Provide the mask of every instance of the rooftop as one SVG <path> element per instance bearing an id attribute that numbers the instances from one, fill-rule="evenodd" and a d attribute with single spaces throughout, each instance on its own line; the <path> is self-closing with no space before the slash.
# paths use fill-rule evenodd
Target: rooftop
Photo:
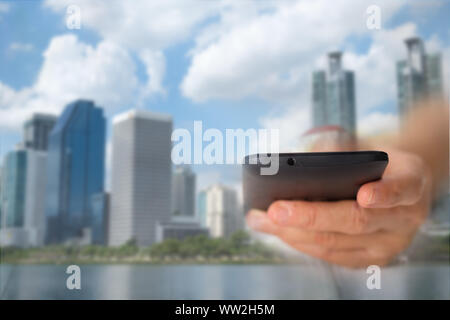
<path id="1" fill-rule="evenodd" d="M 114 124 L 120 122 L 130 119 L 135 118 L 154 120 L 164 121 L 171 122 L 172 120 L 172 116 L 168 114 L 159 113 L 151 111 L 140 109 L 134 109 L 127 111 L 118 115 L 113 118 L 113 122 Z"/>

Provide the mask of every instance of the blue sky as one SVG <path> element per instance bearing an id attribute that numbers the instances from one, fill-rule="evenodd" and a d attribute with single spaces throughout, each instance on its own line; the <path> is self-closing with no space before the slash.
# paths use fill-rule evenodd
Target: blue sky
<path id="1" fill-rule="evenodd" d="M 0 1 L 0 108 L 1 156 L 20 141 L 22 120 L 35 111 L 60 112 L 66 99 L 80 92 L 104 107 L 109 118 L 121 111 L 136 107 L 172 114 L 175 127 L 191 129 L 194 120 L 202 120 L 205 128 L 281 128 L 282 147 L 292 145 L 297 136 L 309 128 L 310 94 L 309 78 L 312 70 L 321 66 L 328 50 L 337 48 L 345 51 L 344 66 L 356 72 L 358 123 L 362 133 L 386 130 L 396 122 L 395 78 L 394 62 L 405 55 L 402 39 L 410 35 L 420 35 L 425 40 L 427 47 L 447 54 L 450 43 L 449 21 L 450 1 L 395 1 L 361 2 L 356 6 L 345 0 L 329 2 L 287 1 L 169 1 L 155 6 L 156 1 L 122 3 L 114 1 L 97 2 L 97 8 L 89 1 L 49 1 Z M 201 187 L 219 180 L 232 184 L 239 184 L 239 171 L 236 167 L 214 166 L 197 166 Z M 74 83 L 65 84 L 58 65 L 70 60 L 100 67 L 91 69 L 94 74 L 73 70 Z M 365 8 L 372 4 L 380 5 L 382 17 L 382 30 L 366 30 L 365 25 Z M 69 30 L 64 22 L 68 4 L 77 4 L 81 9 L 81 30 Z M 111 103 L 106 94 L 117 91 L 124 94 Z M 92 81 L 92 88 L 76 88 L 76 82 Z M 125 77 L 111 80 L 105 85 L 100 79 L 115 77 Z M 64 47 L 73 49 L 64 61 Z M 146 92 L 140 99 L 135 98 L 142 89 Z M 156 79 L 157 85 L 149 85 L 149 79 Z M 146 62 L 145 56 L 160 57 Z M 102 64 L 109 59 L 112 65 Z M 158 71 L 148 73 L 147 68 Z M 102 54 L 110 55 L 103 60 Z"/>

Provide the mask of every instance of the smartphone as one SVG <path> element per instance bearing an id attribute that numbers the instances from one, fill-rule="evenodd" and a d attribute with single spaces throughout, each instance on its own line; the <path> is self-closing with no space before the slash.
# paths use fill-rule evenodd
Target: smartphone
<path id="1" fill-rule="evenodd" d="M 380 179 L 388 163 L 388 154 L 382 151 L 354 151 L 350 152 L 325 152 L 303 153 L 284 153 L 268 155 L 256 154 L 245 157 L 243 165 L 243 185 L 244 207 L 245 212 L 251 209 L 267 210 L 271 203 L 278 200 L 337 201 L 335 200 L 355 199 L 360 186 L 368 182 Z M 276 173 L 271 175 L 261 174 L 264 167 L 268 167 L 267 159 L 274 161 L 278 160 L 278 169 Z"/>

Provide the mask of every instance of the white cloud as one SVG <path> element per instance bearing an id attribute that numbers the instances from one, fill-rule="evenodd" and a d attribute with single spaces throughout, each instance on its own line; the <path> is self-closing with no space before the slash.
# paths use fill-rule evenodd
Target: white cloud
<path id="1" fill-rule="evenodd" d="M 158 1 L 135 0 L 131 1 L 111 0 L 102 2 L 86 0 L 46 0 L 45 5 L 57 12 L 64 13 L 68 5 L 76 5 L 80 7 L 82 28 L 87 27 L 99 33 L 102 38 L 110 40 L 132 49 L 138 50 L 143 49 L 160 50 L 181 41 L 185 41 L 199 24 L 207 18 L 216 14 L 221 6 L 221 1 L 172 0 Z"/>
<path id="2" fill-rule="evenodd" d="M 9 50 L 14 51 L 20 51 L 27 52 L 33 50 L 34 46 L 30 43 L 28 43 L 14 42 L 10 44 L 9 49 Z"/>
<path id="3" fill-rule="evenodd" d="M 141 50 L 139 55 L 146 68 L 148 79 L 147 85 L 143 88 L 144 90 L 142 94 L 145 96 L 155 93 L 160 93 L 164 94 L 165 90 L 162 85 L 163 77 L 165 73 L 165 57 L 161 51 L 154 51 L 147 49 Z"/>
<path id="4" fill-rule="evenodd" d="M 370 3 L 361 1 L 360 2 L 341 1 L 296 1 L 280 2 L 277 7 L 265 13 L 248 17 L 244 17 L 219 35 L 207 37 L 204 32 L 198 43 L 199 48 L 193 50 L 192 63 L 181 85 L 181 89 L 184 95 L 196 101 L 204 101 L 210 99 L 237 99 L 254 96 L 273 101 L 291 103 L 298 100 L 304 95 L 303 91 L 307 90 L 308 80 L 318 58 L 333 48 L 340 47 L 350 35 L 369 35 L 365 23 L 365 10 Z M 386 20 L 402 6 L 403 1 L 381 1 L 380 6 Z M 219 28 L 215 25 L 212 34 Z"/>
<path id="5" fill-rule="evenodd" d="M 407 54 L 404 40 L 409 37 L 416 35 L 416 27 L 413 23 L 408 23 L 391 30 L 384 29 L 374 33 L 372 43 L 367 53 L 361 54 L 356 54 L 352 52 L 346 52 L 344 56 L 344 64 L 346 68 L 355 71 L 356 83 L 356 99 L 359 112 L 363 112 L 372 109 L 385 102 L 390 101 L 396 104 L 396 62 L 401 59 L 405 59 Z"/>
<path id="6" fill-rule="evenodd" d="M 276 115 L 270 114 L 260 119 L 261 126 L 268 129 L 279 129 L 279 134 L 280 144 L 279 146 L 280 152 L 298 151 L 297 149 L 300 145 L 302 136 L 311 126 L 311 122 L 310 111 L 307 107 L 299 105 L 295 105 L 280 113 L 279 111 Z"/>
<path id="7" fill-rule="evenodd" d="M 78 98 L 92 99 L 99 105 L 105 108 L 107 114 L 138 103 L 143 91 L 149 94 L 152 88 L 144 83 L 140 83 L 136 75 L 136 66 L 128 51 L 113 42 L 107 41 L 102 41 L 95 47 L 79 41 L 75 35 L 61 35 L 53 38 L 43 54 L 44 60 L 35 84 L 33 86 L 16 91 L 0 83 L 0 128 L 16 129 L 21 126 L 26 117 L 37 111 L 41 112 L 58 113 L 69 102 Z"/>
<path id="8" fill-rule="evenodd" d="M 69 5 L 76 5 L 80 8 L 81 28 L 88 28 L 98 33 L 104 41 L 111 42 L 129 50 L 136 52 L 138 57 L 144 65 L 147 73 L 148 81 L 146 85 L 140 89 L 138 96 L 142 99 L 152 94 L 165 94 L 166 92 L 162 84 L 165 72 L 165 59 L 163 50 L 173 45 L 187 40 L 196 29 L 204 20 L 217 14 L 222 6 L 222 1 L 171 0 L 161 1 L 146 1 L 142 0 L 128 1 L 111 0 L 102 2 L 85 0 L 46 0 L 44 5 L 54 11 L 62 14 L 64 20 L 66 16 L 66 10 Z"/>
<path id="9" fill-rule="evenodd" d="M 357 128 L 359 136 L 366 137 L 381 134 L 394 133 L 398 128 L 399 123 L 398 114 L 389 113 L 373 112 L 359 119 Z"/>

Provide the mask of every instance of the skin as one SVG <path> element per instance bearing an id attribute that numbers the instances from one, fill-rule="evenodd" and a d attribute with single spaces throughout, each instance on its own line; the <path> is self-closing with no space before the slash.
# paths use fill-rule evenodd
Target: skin
<path id="1" fill-rule="evenodd" d="M 381 141 L 370 141 L 371 149 L 380 149 L 388 152 L 390 161 L 381 180 L 365 184 L 359 189 L 356 200 L 350 200 L 331 202 L 279 201 L 272 203 L 267 212 L 252 210 L 247 215 L 247 223 L 252 229 L 277 236 L 286 243 L 299 251 L 331 263 L 353 268 L 360 268 L 374 265 L 385 266 L 409 246 L 418 229 L 428 216 L 433 197 L 439 193 L 437 189 L 448 179 L 448 104 L 439 104 L 440 109 L 433 104 L 434 109 L 417 108 L 417 116 L 412 115 L 403 130 L 403 135 L 391 138 L 389 144 L 384 137 Z M 418 135 L 424 143 L 422 146 L 404 136 Z M 435 136 L 439 139 L 427 140 L 426 134 Z M 364 149 L 368 149 L 369 142 L 359 144 Z M 426 128 L 436 128 L 428 134 Z M 414 124 L 409 133 L 408 124 Z M 420 119 L 421 126 L 415 125 Z M 424 136 L 420 136 L 420 130 Z"/>

